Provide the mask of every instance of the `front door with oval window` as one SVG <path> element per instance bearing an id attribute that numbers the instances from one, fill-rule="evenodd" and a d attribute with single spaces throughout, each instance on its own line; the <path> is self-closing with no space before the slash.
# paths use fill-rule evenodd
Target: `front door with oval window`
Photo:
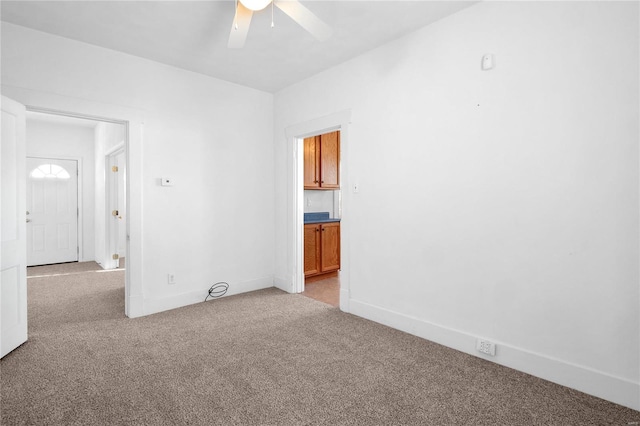
<path id="1" fill-rule="evenodd" d="M 31 266 L 78 261 L 78 168 L 77 161 L 43 158 L 34 158 L 28 157 L 27 164 L 27 265 Z"/>

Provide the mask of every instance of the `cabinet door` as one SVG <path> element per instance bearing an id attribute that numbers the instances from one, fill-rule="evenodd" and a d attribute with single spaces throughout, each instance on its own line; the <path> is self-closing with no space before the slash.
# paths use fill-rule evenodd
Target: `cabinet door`
<path id="1" fill-rule="evenodd" d="M 340 269 L 340 222 L 334 223 L 326 223 L 321 225 L 321 264 L 320 268 L 322 272 L 328 272 L 338 270 Z"/>
<path id="2" fill-rule="evenodd" d="M 340 132 L 338 131 L 320 135 L 320 166 L 321 170 L 320 175 L 321 180 L 320 187 L 327 189 L 339 189 L 340 187 L 339 175 L 340 153 Z"/>
<path id="3" fill-rule="evenodd" d="M 320 137 L 310 137 L 304 139 L 303 147 L 304 151 L 303 167 L 304 169 L 304 189 L 316 189 L 320 187 L 320 171 L 319 167 L 320 157 Z"/>
<path id="4" fill-rule="evenodd" d="M 304 271 L 305 277 L 308 276 L 320 273 L 320 225 L 316 224 L 304 225 Z"/>

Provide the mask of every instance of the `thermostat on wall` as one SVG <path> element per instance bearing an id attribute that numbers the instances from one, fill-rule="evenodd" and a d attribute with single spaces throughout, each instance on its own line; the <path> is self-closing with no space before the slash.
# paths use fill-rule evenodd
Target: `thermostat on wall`
<path id="1" fill-rule="evenodd" d="M 169 178 L 163 178 L 165 177 L 161 178 L 161 185 L 164 186 L 173 186 L 173 179 Z"/>
<path id="2" fill-rule="evenodd" d="M 493 54 L 484 54 L 482 58 L 482 70 L 489 70 L 493 69 L 494 65 L 494 59 Z"/>

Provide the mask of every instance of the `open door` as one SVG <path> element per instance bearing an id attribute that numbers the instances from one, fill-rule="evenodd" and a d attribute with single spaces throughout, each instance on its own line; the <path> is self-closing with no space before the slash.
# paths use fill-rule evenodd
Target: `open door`
<path id="1" fill-rule="evenodd" d="M 107 215 L 106 226 L 106 250 L 107 256 L 102 266 L 105 269 L 114 269 L 121 266 L 120 258 L 124 256 L 126 252 L 126 174 L 125 148 L 124 144 L 120 144 L 105 155 L 105 167 L 107 175 L 105 180 L 106 184 L 105 192 L 106 196 Z"/>
<path id="2" fill-rule="evenodd" d="M 1 217 L 0 238 L 1 242 L 0 261 L 0 358 L 27 341 L 27 299 L 26 266 L 26 178 L 25 106 L 3 96 L 1 100 L 1 146 L 0 155 L 1 175 Z"/>

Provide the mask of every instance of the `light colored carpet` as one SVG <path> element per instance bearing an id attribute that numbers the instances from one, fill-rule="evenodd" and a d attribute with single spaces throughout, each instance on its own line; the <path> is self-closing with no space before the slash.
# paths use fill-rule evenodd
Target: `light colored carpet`
<path id="1" fill-rule="evenodd" d="M 53 275 L 87 272 L 102 270 L 99 264 L 94 261 L 88 262 L 76 262 L 57 264 L 37 266 L 32 266 L 27 268 L 27 277 L 35 277 Z"/>
<path id="2" fill-rule="evenodd" d="M 94 261 L 87 262 L 75 262 L 27 267 L 27 277 L 37 277 L 55 275 L 81 273 L 95 271 L 103 271 L 102 267 Z M 120 258 L 119 269 L 124 269 L 125 265 L 125 258 Z"/>
<path id="3" fill-rule="evenodd" d="M 29 279 L 29 341 L 1 361 L 2 425 L 431 425 L 623 425 L 640 420 L 640 413 L 530 376 L 342 312 L 326 304 L 273 289 L 224 298 L 137 319 L 123 317 L 123 271 L 98 272 Z"/>

